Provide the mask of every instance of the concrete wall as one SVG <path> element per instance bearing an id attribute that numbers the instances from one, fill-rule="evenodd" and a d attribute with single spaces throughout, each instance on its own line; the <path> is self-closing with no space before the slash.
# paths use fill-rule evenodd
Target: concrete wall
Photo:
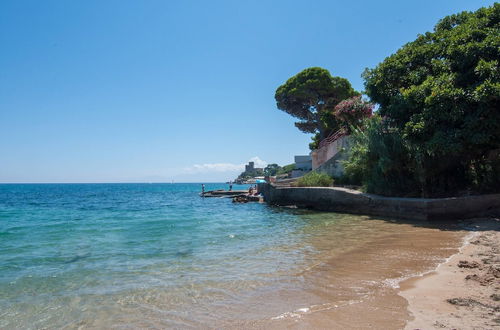
<path id="1" fill-rule="evenodd" d="M 290 205 L 327 211 L 380 216 L 408 219 L 429 220 L 460 219 L 500 213 L 500 194 L 434 199 L 386 197 L 364 193 L 344 188 L 302 187 L 278 187 L 268 184 L 261 184 L 258 189 L 264 196 L 264 200 L 269 204 L 285 206 Z"/>
<path id="2" fill-rule="evenodd" d="M 349 136 L 344 136 L 329 144 L 323 148 L 317 149 L 311 152 L 312 162 L 312 169 L 315 170 L 325 163 L 337 154 L 341 150 L 348 147 Z"/>

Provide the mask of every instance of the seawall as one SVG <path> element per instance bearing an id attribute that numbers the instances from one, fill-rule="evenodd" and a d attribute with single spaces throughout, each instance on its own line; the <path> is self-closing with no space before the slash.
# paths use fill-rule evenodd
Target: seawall
<path id="1" fill-rule="evenodd" d="M 493 194 L 461 197 L 439 198 L 411 198 L 387 197 L 364 193 L 354 190 L 337 187 L 279 187 L 268 183 L 259 185 L 259 191 L 263 194 L 265 202 L 274 205 L 286 206 L 293 205 L 303 208 L 310 208 L 319 210 L 358 214 L 393 217 L 418 220 L 461 219 L 496 214 L 500 214 L 500 194 Z"/>

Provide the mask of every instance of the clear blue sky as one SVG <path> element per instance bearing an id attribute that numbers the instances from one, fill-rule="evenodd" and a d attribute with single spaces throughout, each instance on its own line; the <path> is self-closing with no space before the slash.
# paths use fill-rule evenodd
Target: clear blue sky
<path id="1" fill-rule="evenodd" d="M 449 14 L 491 5 L 493 1 L 466 0 L 400 1 L 130 1 L 121 0 L 46 1 L 2 0 L 0 7 L 0 182 L 77 182 L 222 181 L 234 178 L 242 164 L 255 157 L 269 163 L 287 164 L 293 162 L 293 155 L 307 154 L 310 136 L 299 132 L 293 125 L 294 119 L 275 108 L 274 90 L 289 77 L 308 67 L 320 66 L 350 80 L 356 90 L 363 90 L 360 74 L 367 67 L 373 67 L 405 43 L 414 40 L 417 34 L 429 31 L 439 19 Z"/>

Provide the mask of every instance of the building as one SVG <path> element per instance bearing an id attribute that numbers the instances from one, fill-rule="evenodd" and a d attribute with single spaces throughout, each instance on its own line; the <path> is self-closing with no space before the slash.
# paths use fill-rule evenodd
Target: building
<path id="1" fill-rule="evenodd" d="M 254 171 L 254 162 L 249 162 L 248 165 L 245 165 L 245 172 L 250 172 Z"/>
<path id="2" fill-rule="evenodd" d="M 294 156 L 295 169 L 306 171 L 311 171 L 312 169 L 312 157 L 309 155 L 302 155 L 298 156 Z"/>
<path id="3" fill-rule="evenodd" d="M 257 171 L 258 172 L 263 172 L 264 169 L 262 168 L 256 168 L 254 162 L 249 162 L 248 165 L 245 165 L 245 172 L 248 173 L 253 173 Z"/>
<path id="4" fill-rule="evenodd" d="M 302 176 L 308 172 L 312 171 L 312 157 L 309 155 L 296 155 L 298 156 L 294 156 L 294 169 L 291 174 L 292 179 L 293 178 Z"/>

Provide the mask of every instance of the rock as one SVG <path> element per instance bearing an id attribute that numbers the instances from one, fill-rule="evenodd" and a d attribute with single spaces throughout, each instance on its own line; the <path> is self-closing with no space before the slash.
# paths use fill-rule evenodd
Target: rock
<path id="1" fill-rule="evenodd" d="M 476 274 L 472 274 L 474 275 L 467 275 L 465 278 L 465 280 L 478 280 L 479 276 Z"/>
<path id="2" fill-rule="evenodd" d="M 475 268 L 479 268 L 480 264 L 475 261 L 471 262 L 463 260 L 462 260 L 458 262 L 458 267 L 463 268 L 468 268 L 472 269 Z"/>
<path id="3" fill-rule="evenodd" d="M 473 306 L 477 304 L 478 302 L 472 299 L 468 298 L 450 298 L 452 299 L 447 299 L 447 302 L 454 305 L 461 306 Z"/>
<path id="4" fill-rule="evenodd" d="M 480 285 L 485 286 L 489 285 L 495 281 L 495 277 L 488 273 L 486 274 L 481 276 L 476 274 L 468 275 L 465 278 L 465 280 L 472 280 L 477 281 Z"/>
<path id="5" fill-rule="evenodd" d="M 497 293 L 493 294 L 489 297 L 495 301 L 500 301 L 500 294 L 495 294 Z"/>
<path id="6" fill-rule="evenodd" d="M 249 199 L 244 196 L 237 196 L 233 198 L 232 202 L 235 203 L 248 203 Z"/>
<path id="7" fill-rule="evenodd" d="M 488 270 L 487 274 L 489 274 L 497 278 L 500 278 L 500 266 L 494 265 L 495 266 L 490 266 Z"/>
<path id="8" fill-rule="evenodd" d="M 500 307 L 496 306 L 494 306 L 480 302 L 470 298 L 454 298 L 450 299 L 447 299 L 447 302 L 454 305 L 461 306 L 473 307 L 476 306 L 484 308 L 491 309 L 496 312 L 500 310 Z"/>

